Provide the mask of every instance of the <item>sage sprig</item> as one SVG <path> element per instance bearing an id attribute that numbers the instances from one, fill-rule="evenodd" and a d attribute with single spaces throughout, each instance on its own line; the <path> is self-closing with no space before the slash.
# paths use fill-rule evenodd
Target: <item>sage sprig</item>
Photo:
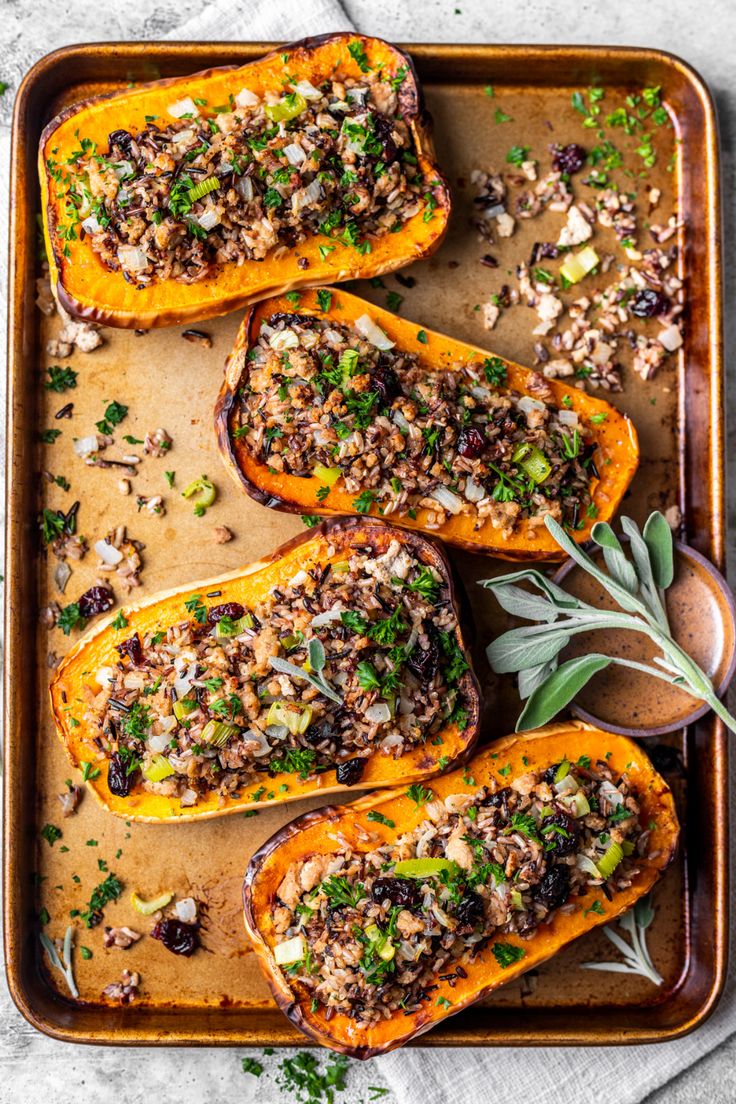
<path id="1" fill-rule="evenodd" d="M 646 978 L 656 985 L 661 986 L 664 980 L 654 966 L 648 949 L 646 932 L 655 916 L 651 901 L 651 894 L 638 901 L 635 907 L 618 920 L 618 926 L 628 934 L 630 942 L 626 940 L 610 925 L 603 927 L 604 934 L 623 956 L 623 962 L 613 961 L 585 962 L 581 964 L 581 968 L 591 970 L 637 974 Z"/>
<path id="2" fill-rule="evenodd" d="M 630 560 L 609 523 L 597 522 L 591 532 L 592 541 L 602 550 L 605 571 L 548 515 L 544 522 L 557 544 L 615 600 L 620 610 L 607 610 L 592 606 L 563 589 L 537 570 L 527 569 L 479 582 L 492 592 L 505 612 L 538 623 L 514 628 L 498 636 L 487 648 L 488 661 L 496 673 L 517 673 L 519 694 L 526 704 L 516 724 L 516 731 L 544 725 L 565 707 L 595 674 L 613 663 L 640 671 L 685 690 L 695 698 L 706 702 L 732 732 L 736 732 L 736 721 L 717 697 L 711 680 L 672 637 L 668 622 L 665 595 L 674 578 L 673 534 L 661 512 L 652 512 L 642 532 L 631 518 L 621 518 L 622 530 L 629 539 Z M 593 652 L 559 663 L 559 654 L 576 634 L 598 629 L 621 629 L 645 634 L 662 651 L 651 664 Z M 539 593 L 529 592 L 520 583 L 531 584 Z"/>

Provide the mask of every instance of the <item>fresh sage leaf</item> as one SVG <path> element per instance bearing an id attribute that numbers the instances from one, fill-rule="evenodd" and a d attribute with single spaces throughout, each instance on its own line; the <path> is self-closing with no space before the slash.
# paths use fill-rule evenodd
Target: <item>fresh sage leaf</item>
<path id="1" fill-rule="evenodd" d="M 537 588 L 562 610 L 585 608 L 592 608 L 568 592 L 538 571 L 533 569 L 521 569 L 523 570 L 502 575 L 492 579 L 480 580 L 478 585 L 493 590 L 512 584 L 523 582 L 528 582 Z"/>
<path id="2" fill-rule="evenodd" d="M 595 653 L 569 659 L 559 666 L 530 696 L 516 724 L 516 732 L 539 727 L 551 720 L 565 707 L 596 673 L 608 667 L 611 662 L 611 657 Z"/>
<path id="3" fill-rule="evenodd" d="M 639 588 L 639 579 L 633 566 L 626 556 L 621 544 L 610 525 L 604 522 L 597 522 L 591 530 L 591 536 L 593 540 L 602 550 L 604 559 L 610 575 L 632 595 L 636 595 Z"/>
<path id="4" fill-rule="evenodd" d="M 556 658 L 532 668 L 525 669 L 518 672 L 518 690 L 519 696 L 522 700 L 526 700 L 547 678 L 558 667 L 558 659 Z"/>
<path id="5" fill-rule="evenodd" d="M 571 558 L 589 574 L 598 580 L 625 611 L 635 613 L 648 613 L 647 607 L 606 572 L 601 569 L 567 534 L 562 527 L 548 515 L 544 518 L 546 526 L 556 541 Z"/>
<path id="6" fill-rule="evenodd" d="M 493 591 L 496 599 L 503 610 L 517 617 L 548 623 L 556 620 L 560 612 L 551 601 L 512 584 L 508 584 L 504 586 L 494 586 Z"/>
<path id="7" fill-rule="evenodd" d="M 638 527 L 632 519 L 624 516 L 621 520 L 622 527 L 629 539 L 631 552 L 640 582 L 640 591 L 647 608 L 661 627 L 668 631 L 668 624 L 665 607 L 656 585 L 649 553 L 649 548 L 644 540 Z"/>
<path id="8" fill-rule="evenodd" d="M 673 537 L 672 532 L 664 516 L 658 511 L 654 511 L 648 518 L 643 531 L 643 538 L 647 546 L 656 585 L 662 590 L 666 590 L 672 584 L 674 577 L 674 564 Z"/>
<path id="9" fill-rule="evenodd" d="M 556 658 L 569 639 L 569 631 L 552 626 L 529 633 L 530 627 L 533 631 L 537 626 L 532 626 L 509 630 L 488 645 L 486 652 L 490 664 L 495 673 L 499 674 L 516 672 L 535 667 Z"/>
<path id="10" fill-rule="evenodd" d="M 313 671 L 318 673 L 322 671 L 325 665 L 326 658 L 324 648 L 321 641 L 317 637 L 310 639 L 308 646 L 308 659 Z"/>
<path id="11" fill-rule="evenodd" d="M 306 681 L 326 697 L 338 704 L 342 704 L 342 697 L 326 684 L 324 679 L 313 676 L 295 664 L 280 657 L 270 656 L 268 660 L 270 666 L 277 671 Z"/>

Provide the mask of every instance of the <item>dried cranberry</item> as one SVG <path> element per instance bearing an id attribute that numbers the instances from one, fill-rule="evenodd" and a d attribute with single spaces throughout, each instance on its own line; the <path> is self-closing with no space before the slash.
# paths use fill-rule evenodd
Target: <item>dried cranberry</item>
<path id="1" fill-rule="evenodd" d="M 533 895 L 535 899 L 546 906 L 550 911 L 559 908 L 567 901 L 570 891 L 570 874 L 569 869 L 566 865 L 556 864 L 549 868 L 533 891 Z"/>
<path id="2" fill-rule="evenodd" d="M 480 923 L 484 915 L 483 900 L 476 894 L 472 892 L 462 898 L 455 911 L 455 917 L 458 922 L 458 926 L 456 930 L 458 934 L 470 934 Z"/>
<path id="3" fill-rule="evenodd" d="M 636 317 L 646 318 L 664 315 L 669 311 L 671 305 L 668 297 L 661 292 L 651 288 L 645 288 L 637 292 L 629 304 L 629 309 Z"/>
<path id="4" fill-rule="evenodd" d="M 127 156 L 131 153 L 132 137 L 130 133 L 122 129 L 113 131 L 109 134 L 108 139 L 109 149 L 111 150 L 116 147 Z"/>
<path id="5" fill-rule="evenodd" d="M 393 400 L 400 392 L 399 381 L 395 371 L 389 365 L 380 363 L 372 377 L 372 383 L 374 390 L 378 393 L 381 406 L 390 406 Z"/>
<path id="6" fill-rule="evenodd" d="M 132 664 L 136 666 L 143 664 L 143 652 L 141 642 L 137 632 L 133 636 L 115 646 L 121 657 L 127 655 L 130 659 Z"/>
<path id="7" fill-rule="evenodd" d="M 94 586 L 81 595 L 78 602 L 80 614 L 84 617 L 88 618 L 108 610 L 114 605 L 114 596 L 112 591 L 106 587 L 102 586 Z"/>
<path id="8" fill-rule="evenodd" d="M 560 254 L 557 246 L 550 242 L 535 242 L 532 248 L 529 264 L 533 266 L 537 264 L 539 260 L 548 258 L 555 259 Z"/>
<path id="9" fill-rule="evenodd" d="M 387 877 L 375 879 L 371 891 L 373 899 L 380 902 L 386 899 L 390 900 L 392 904 L 408 907 L 418 904 L 419 900 L 419 892 L 418 887 L 412 880 Z"/>
<path id="10" fill-rule="evenodd" d="M 280 322 L 284 323 L 286 327 L 294 325 L 305 327 L 314 326 L 315 320 L 312 316 L 304 315 L 294 312 L 275 312 L 268 320 L 268 324 L 273 327 L 277 327 Z"/>
<path id="11" fill-rule="evenodd" d="M 546 849 L 553 854 L 563 857 L 575 853 L 578 847 L 579 831 L 575 819 L 561 811 L 544 817 L 541 822 L 541 835 L 545 842 Z"/>
<path id="12" fill-rule="evenodd" d="M 541 779 L 551 785 L 553 785 L 555 781 L 557 770 L 559 769 L 560 763 L 558 762 L 548 767 L 544 772 Z"/>
<path id="13" fill-rule="evenodd" d="M 107 783 L 110 791 L 114 796 L 128 797 L 133 781 L 133 772 L 128 773 L 127 765 L 123 758 L 119 752 L 114 752 L 111 756 L 109 762 Z"/>
<path id="14" fill-rule="evenodd" d="M 186 923 L 176 919 L 163 919 L 156 924 L 151 932 L 152 937 L 161 941 L 168 950 L 177 955 L 191 956 L 198 945 L 198 930 L 196 925 Z"/>
<path id="15" fill-rule="evenodd" d="M 484 806 L 490 806 L 495 808 L 499 808 L 507 806 L 509 798 L 512 792 L 511 787 L 504 787 L 501 789 L 488 795 L 481 803 Z"/>
<path id="16" fill-rule="evenodd" d="M 486 448 L 487 440 L 485 436 L 480 430 L 473 426 L 465 426 L 459 431 L 457 449 L 459 454 L 464 457 L 470 459 L 477 459 L 482 455 Z"/>
<path id="17" fill-rule="evenodd" d="M 553 147 L 553 167 L 558 171 L 569 174 L 573 174 L 578 171 L 584 166 L 587 154 L 585 149 L 577 143 L 572 143 L 564 147 L 558 146 Z"/>
<path id="18" fill-rule="evenodd" d="M 341 762 L 336 769 L 336 781 L 342 785 L 349 786 L 355 785 L 361 778 L 364 772 L 366 761 L 364 758 L 357 757 Z"/>
<path id="19" fill-rule="evenodd" d="M 234 621 L 239 619 L 244 615 L 245 611 L 244 607 L 240 604 L 236 602 L 228 602 L 212 607 L 208 612 L 208 619 L 211 624 L 218 623 L 224 616 Z"/>
<path id="20" fill-rule="evenodd" d="M 304 740 L 311 745 L 317 745 L 322 743 L 326 740 L 335 741 L 339 735 L 336 727 L 325 720 L 316 724 L 310 725 L 304 735 Z"/>
<path id="21" fill-rule="evenodd" d="M 394 138 L 392 123 L 387 117 L 381 114 L 375 114 L 373 118 L 373 127 L 375 136 L 380 143 L 382 148 L 381 160 L 385 163 L 389 164 L 398 158 L 399 151 Z"/>
<path id="22" fill-rule="evenodd" d="M 436 638 L 430 633 L 427 648 L 414 647 L 407 660 L 407 665 L 410 671 L 422 682 L 430 682 L 439 668 L 440 656 L 439 648 Z"/>

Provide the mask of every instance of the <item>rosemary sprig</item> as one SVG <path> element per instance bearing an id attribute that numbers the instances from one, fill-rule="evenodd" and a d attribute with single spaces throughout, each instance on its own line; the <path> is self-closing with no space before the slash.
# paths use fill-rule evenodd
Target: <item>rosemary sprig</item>
<path id="1" fill-rule="evenodd" d="M 623 955 L 624 962 L 610 961 L 581 963 L 581 968 L 602 971 L 637 974 L 646 978 L 659 987 L 663 984 L 663 978 L 653 965 L 647 946 L 646 932 L 654 917 L 650 894 L 638 901 L 634 908 L 619 919 L 618 924 L 629 936 L 630 944 L 610 925 L 603 928 L 604 933 L 611 942 Z"/>
<path id="2" fill-rule="evenodd" d="M 674 577 L 673 537 L 664 516 L 656 510 L 649 518 L 642 533 L 630 518 L 621 518 L 622 529 L 629 538 L 630 561 L 609 523 L 596 523 L 590 535 L 602 551 L 606 572 L 550 517 L 544 522 L 558 545 L 587 573 L 597 580 L 618 604 L 620 610 L 604 610 L 580 600 L 535 570 L 527 569 L 479 582 L 492 591 L 504 611 L 538 623 L 513 629 L 501 634 L 487 648 L 488 661 L 496 673 L 518 673 L 519 694 L 526 704 L 516 724 L 516 731 L 543 725 L 565 707 L 596 673 L 613 663 L 643 672 L 682 689 L 710 706 L 732 732 L 736 732 L 736 721 L 717 697 L 711 680 L 672 637 L 667 617 L 665 594 Z M 621 629 L 645 634 L 662 651 L 650 665 L 621 657 L 592 653 L 559 663 L 559 654 L 576 634 L 598 629 Z M 517 584 L 528 583 L 541 593 L 532 593 Z"/>

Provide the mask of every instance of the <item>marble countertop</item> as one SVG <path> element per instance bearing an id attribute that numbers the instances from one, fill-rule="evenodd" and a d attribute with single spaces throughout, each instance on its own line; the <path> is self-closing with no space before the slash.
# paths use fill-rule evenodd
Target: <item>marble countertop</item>
<path id="1" fill-rule="evenodd" d="M 362 31 L 399 41 L 599 43 L 654 46 L 684 56 L 709 82 L 717 103 L 723 144 L 724 250 L 727 261 L 734 253 L 734 144 L 736 137 L 736 6 L 728 0 L 712 0 L 705 6 L 678 0 L 645 5 L 639 0 L 621 0 L 609 5 L 593 0 L 528 0 L 522 5 L 481 0 L 343 0 L 347 14 Z M 27 1024 L 13 1006 L 0 980 L 0 1104 L 6 1101 L 44 1100 L 54 1104 L 93 1099 L 103 1104 L 114 1101 L 176 1100 L 178 1104 L 199 1104 L 207 1096 L 211 1101 L 267 1099 L 266 1084 L 242 1075 L 240 1050 L 128 1050 L 120 1048 L 74 1047 L 45 1038 Z M 11 86 L 0 102 L 0 179 L 5 180 L 13 93 L 21 76 L 37 58 L 52 49 L 72 42 L 162 37 L 202 8 L 202 0 L 140 0 L 124 5 L 111 0 L 56 0 L 4 0 L 0 25 L 0 78 Z M 736 1036 L 648 1098 L 651 1104 L 692 1104 L 706 1099 L 714 1104 L 736 1100 Z M 734 457 L 736 411 L 734 315 L 726 310 L 726 360 L 729 392 L 727 457 Z M 726 264 L 725 304 L 734 302 L 736 265 Z M 7 231 L 7 198 L 2 199 L 0 238 L 4 244 Z M 364 1090 L 338 1096 L 347 1104 L 368 1099 Z M 731 479 L 728 515 L 733 520 L 736 494 Z M 736 564 L 736 542 L 731 535 L 731 578 Z M 248 38 L 247 25 L 236 30 L 237 37 Z M 284 39 L 291 36 L 284 21 Z M 223 39 L 232 32 L 223 26 Z"/>

